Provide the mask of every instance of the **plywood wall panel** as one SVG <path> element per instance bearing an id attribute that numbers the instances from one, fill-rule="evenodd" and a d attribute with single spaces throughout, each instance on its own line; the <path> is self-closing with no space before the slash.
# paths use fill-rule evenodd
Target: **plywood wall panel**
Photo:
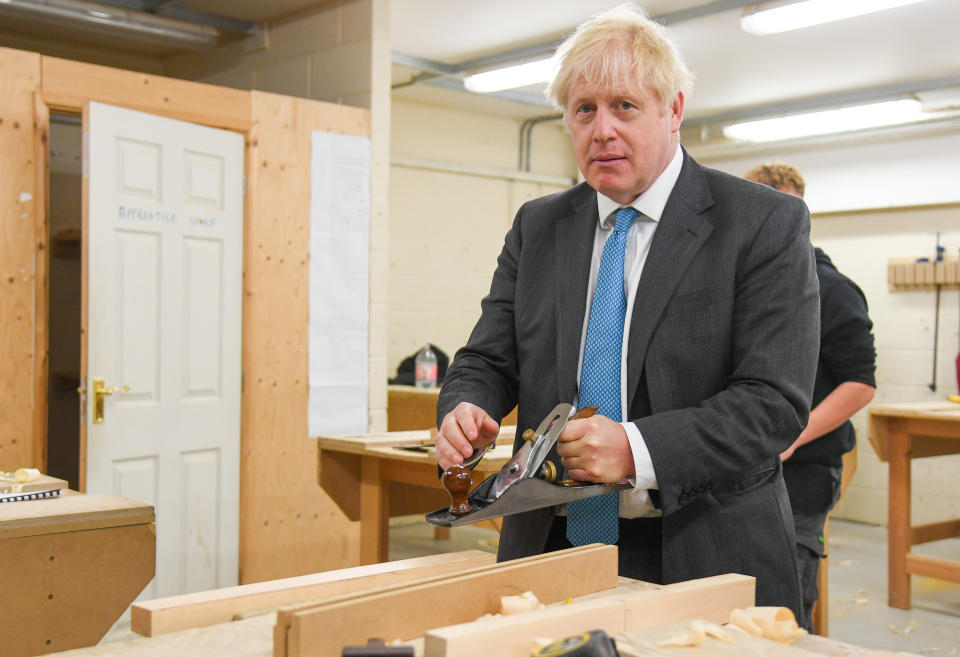
<path id="1" fill-rule="evenodd" d="M 251 91 L 251 125 L 247 153 L 248 189 L 246 208 L 244 287 L 244 384 L 242 408 L 241 533 L 241 582 L 246 583 L 357 564 L 359 536 L 357 523 L 349 521 L 317 484 L 315 444 L 307 436 L 308 368 L 309 201 L 310 133 L 314 129 L 369 137 L 369 112 L 365 110 Z"/>
<path id="2" fill-rule="evenodd" d="M 36 398 L 35 373 L 38 366 L 35 350 L 34 320 L 36 283 L 35 230 L 38 211 L 36 196 L 34 122 L 34 98 L 40 82 L 40 55 L 0 48 L 0 137 L 0 237 L 0 388 L 0 469 L 9 470 L 13 468 L 38 465 L 33 452 Z"/>
<path id="3" fill-rule="evenodd" d="M 249 127 L 249 92 L 212 85 L 147 74 L 44 56 L 42 66 L 43 98 L 52 108 L 72 111 L 91 100 L 210 126 L 242 131 Z"/>

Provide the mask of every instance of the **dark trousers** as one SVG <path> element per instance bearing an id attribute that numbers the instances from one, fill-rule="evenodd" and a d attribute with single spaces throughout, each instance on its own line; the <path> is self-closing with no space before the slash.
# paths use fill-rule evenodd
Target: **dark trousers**
<path id="1" fill-rule="evenodd" d="M 652 583 L 662 583 L 661 571 L 662 555 L 662 518 L 654 518 L 620 519 L 618 547 L 619 575 Z M 573 547 L 566 536 L 566 516 L 555 516 L 547 540 L 544 551 L 550 552 Z"/>

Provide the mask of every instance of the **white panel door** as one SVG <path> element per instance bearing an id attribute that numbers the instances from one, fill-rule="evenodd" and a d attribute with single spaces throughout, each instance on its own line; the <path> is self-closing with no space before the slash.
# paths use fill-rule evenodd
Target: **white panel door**
<path id="1" fill-rule="evenodd" d="M 241 299 L 243 215 L 243 135 L 91 102 L 84 111 L 84 198 L 86 217 L 87 334 L 85 427 L 86 437 L 86 493 L 111 493 L 153 504 L 157 515 L 157 573 L 143 597 L 165 596 L 237 584 L 238 548 L 241 358 Z M 116 391 L 104 398 L 102 423 L 98 423 L 94 385 L 97 379 Z"/>

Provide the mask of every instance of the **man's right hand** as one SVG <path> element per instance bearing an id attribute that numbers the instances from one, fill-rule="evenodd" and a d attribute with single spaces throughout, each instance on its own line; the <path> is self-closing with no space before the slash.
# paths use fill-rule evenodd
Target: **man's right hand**
<path id="1" fill-rule="evenodd" d="M 481 407 L 465 402 L 461 402 L 443 418 L 436 439 L 436 450 L 437 462 L 441 469 L 446 470 L 453 465 L 460 464 L 473 453 L 474 449 L 482 449 L 495 442 L 499 432 L 499 425 Z"/>

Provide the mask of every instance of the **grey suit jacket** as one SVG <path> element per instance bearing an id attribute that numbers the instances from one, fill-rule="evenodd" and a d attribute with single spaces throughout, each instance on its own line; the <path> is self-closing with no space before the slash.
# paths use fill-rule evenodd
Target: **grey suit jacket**
<path id="1" fill-rule="evenodd" d="M 663 583 L 730 572 L 757 576 L 758 604 L 784 605 L 799 610 L 793 526 L 778 456 L 799 435 L 808 418 L 819 344 L 819 303 L 808 211 L 801 200 L 700 165 L 685 153 L 681 173 L 661 217 L 641 276 L 630 327 L 627 362 L 629 419 L 637 425 L 649 450 L 658 481 L 663 520 Z M 460 401 L 475 403 L 499 420 L 518 403 L 518 431 L 535 426 L 557 401 L 573 402 L 594 232 L 598 221 L 595 191 L 584 183 L 564 192 L 525 203 L 505 239 L 489 295 L 482 302 L 482 314 L 466 346 L 458 351 L 442 386 L 437 411 L 438 421 Z M 502 560 L 541 553 L 552 520 L 550 508 L 504 518 L 498 557 Z"/>

